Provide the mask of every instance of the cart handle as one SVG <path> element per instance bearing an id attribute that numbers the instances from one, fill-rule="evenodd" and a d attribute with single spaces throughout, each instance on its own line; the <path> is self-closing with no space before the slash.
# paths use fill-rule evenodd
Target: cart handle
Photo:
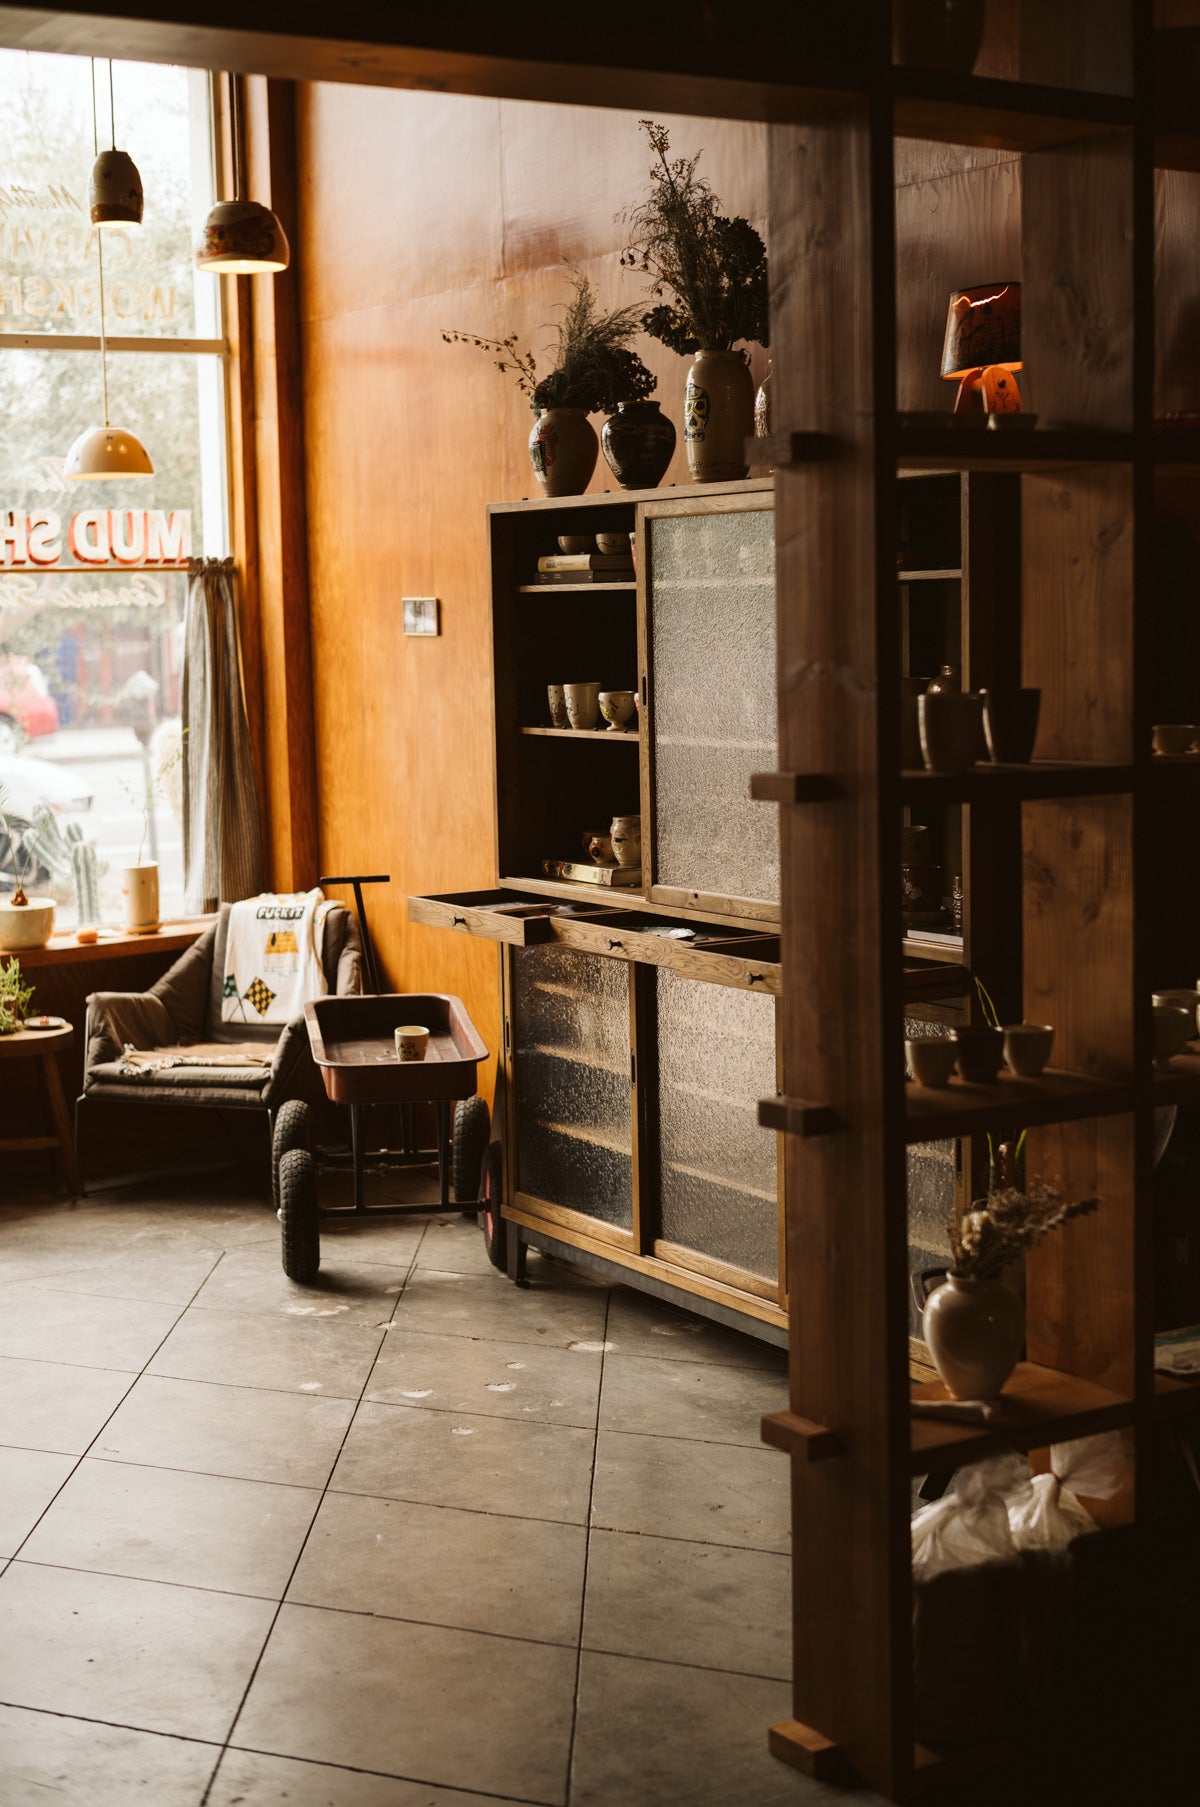
<path id="1" fill-rule="evenodd" d="M 390 883 L 390 874 L 376 875 L 329 875 L 320 877 L 317 882 L 322 885 L 352 885 L 361 934 L 363 956 L 369 992 L 378 996 L 380 989 L 378 972 L 361 890 L 363 884 Z"/>

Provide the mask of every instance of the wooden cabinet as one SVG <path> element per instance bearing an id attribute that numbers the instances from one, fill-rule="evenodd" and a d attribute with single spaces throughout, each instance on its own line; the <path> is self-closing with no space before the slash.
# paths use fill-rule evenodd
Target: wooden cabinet
<path id="1" fill-rule="evenodd" d="M 492 890 L 410 898 L 412 920 L 497 941 L 502 947 L 504 1214 L 511 1241 L 553 1250 L 780 1342 L 786 1339 L 787 1286 L 778 1140 L 757 1128 L 758 1100 L 777 1091 L 776 999 L 781 987 L 777 816 L 749 798 L 750 773 L 776 763 L 773 482 L 768 480 L 497 506 L 489 511 L 493 580 L 498 885 Z M 559 535 L 632 534 L 636 544 L 637 580 L 539 582 L 538 558 L 555 553 Z M 588 862 L 586 834 L 607 830 L 615 814 L 641 815 L 643 834 L 639 882 L 617 889 L 546 873 L 545 862 Z M 546 686 L 577 681 L 637 691 L 640 712 L 627 732 L 554 728 Z"/>

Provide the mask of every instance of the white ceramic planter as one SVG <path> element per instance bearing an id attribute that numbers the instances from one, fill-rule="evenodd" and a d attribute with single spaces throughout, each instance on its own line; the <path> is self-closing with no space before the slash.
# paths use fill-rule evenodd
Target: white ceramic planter
<path id="1" fill-rule="evenodd" d="M 121 887 L 123 907 L 123 925 L 128 929 L 146 929 L 159 926 L 159 892 L 158 867 L 156 861 L 121 868 Z"/>
<path id="2" fill-rule="evenodd" d="M 56 907 L 54 899 L 43 896 L 30 896 L 26 905 L 18 906 L 7 900 L 0 902 L 0 948 L 6 950 L 23 950 L 39 948 L 47 943 L 53 931 Z"/>
<path id="3" fill-rule="evenodd" d="M 950 1277 L 931 1294 L 923 1313 L 922 1332 L 937 1370 L 950 1395 L 958 1399 L 987 1399 L 998 1395 L 1016 1363 L 1024 1340 L 1024 1310 L 1021 1300 L 1000 1281 Z"/>

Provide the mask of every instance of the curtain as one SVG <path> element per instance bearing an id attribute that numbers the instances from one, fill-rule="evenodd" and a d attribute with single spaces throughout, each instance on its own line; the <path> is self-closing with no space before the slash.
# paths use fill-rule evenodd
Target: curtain
<path id="1" fill-rule="evenodd" d="M 189 909 L 211 913 L 220 904 L 256 895 L 264 888 L 260 820 L 246 712 L 235 601 L 233 560 L 197 559 L 189 561 L 182 695 L 184 754 L 183 818 L 186 897 Z"/>

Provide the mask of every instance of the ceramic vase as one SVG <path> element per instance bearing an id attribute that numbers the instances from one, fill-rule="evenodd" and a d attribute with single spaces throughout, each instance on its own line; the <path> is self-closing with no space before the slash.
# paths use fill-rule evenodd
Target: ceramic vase
<path id="1" fill-rule="evenodd" d="M 159 885 L 158 866 L 155 861 L 124 867 L 120 869 L 123 918 L 124 927 L 131 930 L 155 928 L 159 922 Z"/>
<path id="2" fill-rule="evenodd" d="M 985 22 L 986 0 L 895 0 L 893 15 L 893 59 L 900 64 L 970 73 L 980 50 Z"/>
<path id="3" fill-rule="evenodd" d="M 770 434 L 772 419 L 772 383 L 773 371 L 769 362 L 768 369 L 756 394 L 754 408 L 754 432 L 756 437 L 763 438 Z"/>
<path id="4" fill-rule="evenodd" d="M 1003 1282 L 951 1276 L 933 1292 L 924 1308 L 921 1330 L 932 1360 L 950 1396 L 957 1399 L 988 1399 L 998 1395 L 1019 1358 L 1024 1338 L 1024 1311 L 1021 1301 Z"/>
<path id="5" fill-rule="evenodd" d="M 659 403 L 652 399 L 618 404 L 617 411 L 605 420 L 601 434 L 601 443 L 605 459 L 621 487 L 629 489 L 654 488 L 659 484 L 671 461 L 676 446 L 676 430 L 672 421 L 661 412 Z"/>
<path id="6" fill-rule="evenodd" d="M 30 895 L 25 905 L 17 905 L 10 900 L 0 901 L 0 948 L 7 950 L 27 950 L 45 946 L 53 931 L 55 916 L 55 901 L 50 897 Z"/>
<path id="7" fill-rule="evenodd" d="M 610 829 L 612 853 L 617 864 L 621 866 L 638 866 L 641 862 L 641 838 L 640 815 L 614 816 Z"/>
<path id="8" fill-rule="evenodd" d="M 544 494 L 552 497 L 580 494 L 586 489 L 596 465 L 599 448 L 597 436 L 585 411 L 579 408 L 556 407 L 540 411 L 529 436 L 529 452 L 534 473 Z"/>
<path id="9" fill-rule="evenodd" d="M 685 395 L 685 436 L 690 474 L 696 483 L 733 481 L 746 477 L 749 468 L 745 454 L 745 443 L 754 431 L 754 389 L 747 361 L 740 351 L 698 351 L 688 374 Z"/>

